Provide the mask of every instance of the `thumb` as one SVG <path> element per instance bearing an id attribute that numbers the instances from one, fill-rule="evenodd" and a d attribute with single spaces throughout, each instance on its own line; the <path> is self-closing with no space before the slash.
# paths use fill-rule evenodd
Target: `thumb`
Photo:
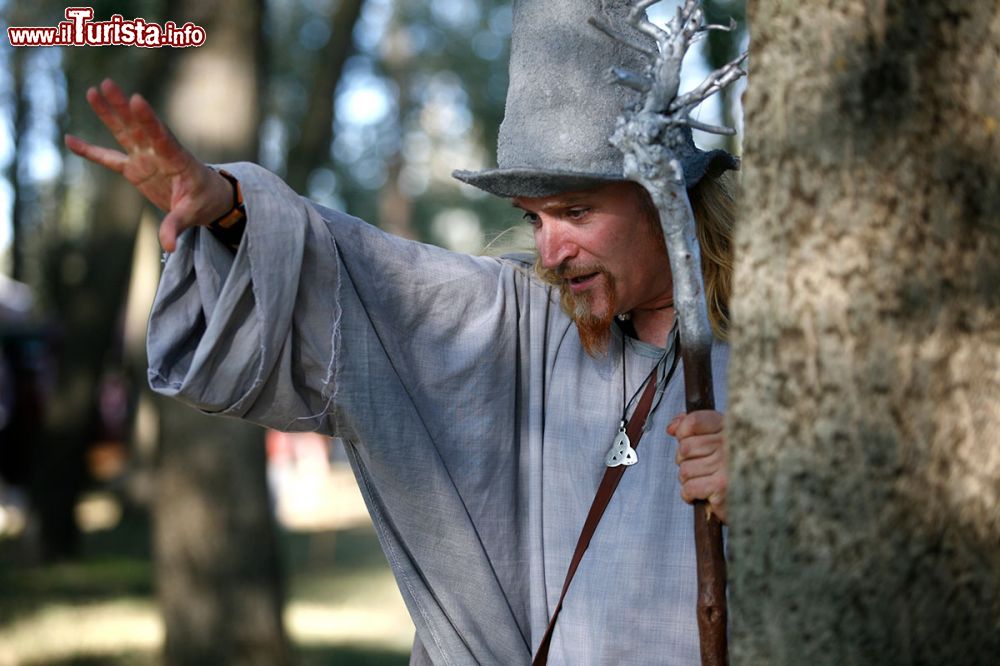
<path id="1" fill-rule="evenodd" d="M 680 413 L 674 417 L 667 427 L 667 433 L 671 436 L 676 436 L 676 431 L 678 427 L 683 420 L 687 413 Z"/>
<path id="2" fill-rule="evenodd" d="M 158 233 L 160 244 L 164 251 L 169 252 L 174 252 L 176 248 L 177 239 L 181 233 L 193 224 L 190 222 L 187 208 L 183 203 L 170 210 L 160 224 Z"/>

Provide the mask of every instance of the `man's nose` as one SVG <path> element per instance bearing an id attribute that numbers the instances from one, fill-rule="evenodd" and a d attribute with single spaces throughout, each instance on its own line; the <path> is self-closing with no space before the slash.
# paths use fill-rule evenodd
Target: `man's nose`
<path id="1" fill-rule="evenodd" d="M 554 269 L 577 254 L 578 248 L 565 225 L 558 220 L 543 220 L 541 226 L 536 234 L 536 244 L 542 266 L 547 269 Z"/>

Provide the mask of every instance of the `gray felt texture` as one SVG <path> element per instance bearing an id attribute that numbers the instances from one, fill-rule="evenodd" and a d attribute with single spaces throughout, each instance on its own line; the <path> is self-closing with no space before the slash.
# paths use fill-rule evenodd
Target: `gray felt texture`
<path id="1" fill-rule="evenodd" d="M 638 93 L 607 81 L 604 76 L 612 65 L 641 73 L 647 65 L 645 56 L 612 40 L 587 22 L 588 17 L 604 15 L 611 26 L 654 51 L 654 40 L 627 25 L 628 2 L 621 0 L 519 0 L 514 3 L 509 80 L 504 119 L 499 129 L 497 167 L 476 172 L 457 169 L 453 174 L 455 178 L 501 197 L 539 197 L 591 187 L 602 181 L 624 180 L 622 154 L 608 141 L 620 111 L 637 103 Z M 689 188 L 707 173 L 713 175 L 738 166 L 736 159 L 724 151 L 702 152 L 692 143 L 680 156 Z"/>

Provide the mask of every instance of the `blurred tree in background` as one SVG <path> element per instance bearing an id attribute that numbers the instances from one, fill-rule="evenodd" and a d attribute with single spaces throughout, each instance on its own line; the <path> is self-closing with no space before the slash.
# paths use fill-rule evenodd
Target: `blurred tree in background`
<path id="1" fill-rule="evenodd" d="M 98 49 L 76 49 L 70 57 L 56 49 L 18 49 L 15 53 L 23 71 L 14 74 L 21 83 L 15 102 L 26 114 L 17 143 L 17 172 L 12 182 L 15 216 L 14 237 L 16 276 L 34 288 L 41 310 L 50 322 L 56 372 L 46 407 L 43 429 L 37 441 L 30 443 L 33 459 L 30 492 L 40 522 L 42 556 L 46 559 L 74 556 L 78 548 L 78 533 L 74 520 L 74 503 L 86 481 L 84 459 L 88 444 L 100 437 L 99 389 L 106 374 L 121 365 L 120 324 L 138 218 L 144 202 L 114 174 L 84 168 L 77 160 L 64 160 L 58 138 L 72 121 L 75 131 L 97 134 L 99 125 L 87 109 L 84 93 L 88 81 L 96 80 L 109 61 Z M 116 49 L 124 84 L 158 99 L 167 61 L 146 50 Z M 61 17 L 61 9 L 42 3 L 26 7 L 22 2 L 14 15 L 26 25 L 51 24 Z M 108 6 L 97 10 L 121 11 L 125 8 Z"/>
<path id="2" fill-rule="evenodd" d="M 289 662 L 282 620 L 282 589 L 275 526 L 268 494 L 263 429 L 237 420 L 214 418 L 199 413 L 174 400 L 159 397 L 160 443 L 155 469 L 153 537 L 158 595 L 165 623 L 165 663 L 178 665 L 231 663 L 280 665 Z M 172 71 L 164 82 L 163 108 L 166 121 L 183 145 L 209 163 L 256 158 L 260 111 L 267 83 L 264 73 L 265 44 L 263 38 L 264 3 L 260 0 L 219 0 L 212 2 L 177 0 L 170 16 L 180 25 L 187 19 L 204 28 L 212 38 L 203 47 L 177 52 Z"/>

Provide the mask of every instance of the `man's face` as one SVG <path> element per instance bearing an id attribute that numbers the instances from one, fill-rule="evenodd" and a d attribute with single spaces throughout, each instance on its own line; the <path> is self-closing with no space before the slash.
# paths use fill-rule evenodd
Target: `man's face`
<path id="1" fill-rule="evenodd" d="M 605 350 L 611 322 L 615 314 L 660 307 L 664 299 L 670 297 L 672 287 L 668 261 L 659 225 L 644 205 L 637 186 L 630 183 L 609 183 L 590 190 L 564 193 L 548 197 L 514 199 L 513 204 L 525 211 L 525 218 L 533 227 L 540 265 L 559 286 L 567 312 L 577 323 L 585 348 L 592 353 Z"/>

